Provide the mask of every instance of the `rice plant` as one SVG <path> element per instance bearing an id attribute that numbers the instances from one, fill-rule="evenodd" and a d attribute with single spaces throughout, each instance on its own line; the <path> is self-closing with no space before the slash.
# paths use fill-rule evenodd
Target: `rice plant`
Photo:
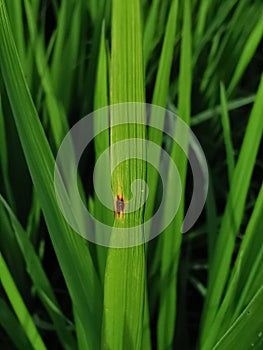
<path id="1" fill-rule="evenodd" d="M 0 207 L 0 349 L 82 349 L 144 349 L 183 349 L 218 350 L 263 349 L 263 199 L 262 174 L 263 82 L 262 69 L 263 5 L 260 0 L 226 0 L 222 1 L 100 0 L 0 0 L 0 176 L 1 184 Z M 54 183 L 55 162 L 64 138 L 72 127 L 93 111 L 93 131 L 96 136 L 80 158 L 77 175 L 77 185 L 84 207 L 98 220 L 88 228 L 89 240 L 78 234 L 76 227 L 88 227 L 80 206 L 72 217 L 77 226 L 70 225 L 63 214 Z M 157 128 L 147 126 L 149 116 L 144 109 L 146 103 L 156 106 L 155 111 L 165 114 L 165 109 L 179 116 L 185 126 L 191 128 L 202 146 L 209 169 L 209 185 L 205 208 L 197 221 L 187 233 L 182 234 L 182 225 L 191 200 L 193 180 L 187 157 L 180 146 Z M 163 165 L 162 155 L 157 151 L 154 158 L 160 163 L 157 170 L 144 159 L 149 141 L 164 149 L 178 169 L 182 193 L 176 215 L 157 237 L 148 241 L 144 225 L 157 211 L 164 197 L 163 219 L 177 205 L 172 195 L 175 185 L 171 167 L 166 169 L 167 189 L 163 185 L 158 171 Z M 114 245 L 115 232 L 124 232 L 131 227 L 139 242 L 121 247 Z M 65 186 L 62 172 L 59 178 L 65 202 L 77 208 L 73 188 Z M 112 195 L 112 209 L 106 208 L 95 188 L 106 194 L 108 184 Z M 99 222 L 105 223 L 111 230 L 104 245 L 96 244 L 102 234 Z M 141 178 L 134 200 L 137 210 L 129 212 L 127 204 L 133 199 L 132 183 Z M 108 156 L 103 172 L 94 172 L 95 165 L 106 152 Z M 126 149 L 121 141 L 136 140 Z M 180 135 L 180 123 L 176 122 L 175 135 Z M 136 118 L 126 124 L 125 119 L 131 114 Z M 64 167 L 71 177 L 71 162 Z M 75 148 L 69 148 L 68 159 L 74 154 Z M 167 127 L 160 117 L 160 129 Z M 126 242 L 133 242 L 130 235 Z"/>

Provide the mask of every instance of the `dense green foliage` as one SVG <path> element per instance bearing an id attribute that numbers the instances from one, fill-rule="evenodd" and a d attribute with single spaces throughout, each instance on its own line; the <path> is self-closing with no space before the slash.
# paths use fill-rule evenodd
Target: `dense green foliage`
<path id="1" fill-rule="evenodd" d="M 259 156 L 263 124 L 263 85 L 262 68 L 263 1 L 235 0 L 214 1 L 144 0 L 0 0 L 0 253 L 0 349 L 7 349 L 136 349 L 169 349 L 234 350 L 254 348 L 263 350 L 263 213 L 262 160 Z M 95 138 L 93 146 L 85 151 L 79 167 L 79 186 L 88 208 L 100 220 L 118 228 L 141 223 L 152 215 L 162 195 L 169 197 L 169 192 L 159 191 L 158 174 L 152 167 L 139 160 L 122 163 L 112 175 L 112 193 L 129 199 L 131 182 L 137 178 L 146 179 L 151 192 L 146 206 L 120 220 L 102 205 L 92 188 L 93 164 L 109 144 L 130 137 L 148 138 L 160 146 L 166 147 L 178 168 L 184 191 L 177 215 L 162 235 L 144 245 L 121 249 L 98 246 L 77 235 L 66 222 L 57 203 L 53 180 L 55 158 L 62 139 L 73 124 L 92 111 L 108 105 L 122 102 L 147 102 L 166 108 L 178 114 L 194 131 L 204 149 L 210 172 L 209 192 L 204 212 L 190 232 L 182 235 L 180 230 L 191 195 L 192 181 L 186 158 L 178 147 L 156 130 L 127 124 L 111 128 Z M 144 121 L 146 115 L 141 111 L 136 114 L 139 123 Z M 117 148 L 111 156 L 117 160 L 123 150 Z M 112 122 L 121 121 L 122 114 L 112 114 Z M 94 180 L 104 186 L 102 175 Z M 169 199 L 165 205 L 174 205 Z"/>

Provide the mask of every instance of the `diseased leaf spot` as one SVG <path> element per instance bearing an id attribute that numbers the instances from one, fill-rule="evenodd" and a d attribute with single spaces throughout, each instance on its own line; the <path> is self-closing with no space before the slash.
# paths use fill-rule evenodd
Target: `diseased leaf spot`
<path id="1" fill-rule="evenodd" d="M 121 220 L 125 219 L 124 218 L 125 212 L 125 201 L 122 195 L 117 195 L 115 201 L 115 217 L 116 217 Z"/>

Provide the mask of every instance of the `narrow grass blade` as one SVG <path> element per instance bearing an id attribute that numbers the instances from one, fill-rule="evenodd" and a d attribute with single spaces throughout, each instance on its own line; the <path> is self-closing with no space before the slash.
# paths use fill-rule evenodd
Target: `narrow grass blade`
<path id="1" fill-rule="evenodd" d="M 88 10 L 89 12 L 93 23 L 95 24 L 98 17 L 98 1 L 96 0 L 93 0 L 85 2 L 87 3 Z"/>
<path id="2" fill-rule="evenodd" d="M 231 94 L 237 85 L 255 52 L 263 37 L 263 22 L 262 20 L 263 12 L 262 12 L 258 22 L 248 39 L 245 46 L 243 48 L 242 53 L 237 65 L 234 73 L 232 77 L 231 81 L 227 90 L 228 95 L 232 95 Z"/>
<path id="3" fill-rule="evenodd" d="M 148 14 L 145 20 L 145 24 L 143 36 L 143 49 L 144 67 L 147 72 L 147 66 L 153 54 L 154 50 L 160 42 L 165 31 L 167 13 L 170 6 L 170 2 L 166 1 L 154 0 L 151 5 L 148 9 Z"/>
<path id="4" fill-rule="evenodd" d="M 242 257 L 243 261 L 242 277 L 239 282 L 238 289 L 238 300 L 236 300 L 236 308 L 233 316 L 234 320 L 239 314 L 242 310 L 246 303 L 252 296 L 260 286 L 263 281 L 263 276 L 261 268 L 263 260 L 263 240 L 261 230 L 263 223 L 262 210 L 263 212 L 263 187 L 262 185 L 259 193 L 251 216 L 240 247 L 238 256 L 236 262 Z"/>
<path id="5" fill-rule="evenodd" d="M 49 66 L 48 65 L 48 57 L 46 57 L 44 46 L 44 38 L 43 34 L 38 32 L 37 24 L 35 20 L 33 6 L 29 0 L 25 0 L 25 10 L 28 24 L 29 28 L 30 40 L 32 47 L 35 59 L 37 71 L 41 80 L 42 87 L 44 91 L 46 100 L 45 100 L 48 113 L 49 120 L 52 133 L 52 138 L 54 142 L 57 149 L 63 137 L 68 129 L 68 126 L 66 116 L 64 110 L 55 97 L 55 91 Z"/>
<path id="6" fill-rule="evenodd" d="M 79 350 L 86 349 L 90 349 L 92 350 L 87 339 L 86 332 L 86 330 L 79 318 L 78 313 L 77 313 L 74 308 L 74 316 L 76 332 L 77 342 L 78 345 L 77 349 Z"/>
<path id="7" fill-rule="evenodd" d="M 228 327 L 231 322 L 231 312 L 233 312 L 234 305 L 235 305 L 234 301 L 237 290 L 238 283 L 241 275 L 241 267 L 243 263 L 242 257 L 237 261 L 236 268 L 233 272 L 226 294 L 220 306 L 220 308 L 213 323 L 210 326 L 210 330 L 205 340 L 205 342 L 202 346 L 202 350 L 208 350 L 212 349 L 216 342 L 218 338 L 220 338 L 224 334 L 224 330 Z"/>
<path id="8" fill-rule="evenodd" d="M 11 18 L 11 22 L 12 30 L 14 37 L 14 38 L 20 59 L 25 70 L 26 44 L 25 39 L 25 35 L 23 19 L 23 4 L 22 6 L 23 1 L 22 0 L 18 0 L 16 1 L 7 1 L 7 10 Z"/>
<path id="9" fill-rule="evenodd" d="M 64 106 L 65 111 L 69 113 L 70 101 L 71 101 L 74 84 L 74 71 L 77 65 L 79 48 L 81 35 L 80 34 L 82 24 L 83 2 L 81 1 L 62 1 L 58 14 L 57 25 L 57 33 L 51 65 L 51 74 L 55 95 L 60 103 Z"/>
<path id="10" fill-rule="evenodd" d="M 84 85 L 84 89 L 89 93 L 85 95 L 84 109 L 85 113 L 89 112 L 93 110 L 94 104 L 94 94 L 96 81 L 97 67 L 98 59 L 100 48 L 100 44 L 102 24 L 105 19 L 107 6 L 112 3 L 109 1 L 103 0 L 96 3 L 96 18 L 94 23 L 94 27 L 92 35 L 92 40 L 89 58 L 89 64 L 85 72 L 85 76 L 88 78 Z"/>
<path id="11" fill-rule="evenodd" d="M 100 334 L 100 293 L 98 287 L 97 275 L 85 240 L 72 231 L 64 220 L 58 206 L 53 184 L 53 177 L 54 161 L 50 149 L 27 86 L 25 80 L 12 36 L 3 0 L 0 0 L 0 39 L 1 43 L 0 50 L 0 62 L 1 68 L 19 135 L 29 169 L 47 225 L 50 236 L 70 293 L 73 302 L 83 326 L 90 325 L 86 335 L 91 348 L 98 348 L 98 334 Z"/>
<path id="12" fill-rule="evenodd" d="M 205 298 L 206 292 L 206 288 L 203 284 L 203 283 L 199 281 L 199 280 L 195 278 L 190 276 L 189 279 L 192 285 L 193 285 L 203 298 Z"/>
<path id="13" fill-rule="evenodd" d="M 177 16 L 178 1 L 174 0 L 171 5 L 169 12 L 161 54 L 153 93 L 152 104 L 161 106 L 165 108 L 167 103 L 168 97 L 170 78 L 172 66 L 172 62 L 174 49 L 176 28 Z M 146 219 L 152 216 L 155 200 L 155 195 L 157 187 L 158 178 L 158 174 L 156 171 L 150 173 L 147 179 L 147 183 L 150 189 L 151 193 L 147 201 L 146 210 Z M 161 146 L 162 142 L 162 133 L 158 130 L 150 127 L 148 139 L 154 141 L 157 145 Z M 160 117 L 160 129 L 164 128 L 163 127 L 163 121 Z M 160 152 L 155 156 L 158 161 L 160 158 Z"/>
<path id="14" fill-rule="evenodd" d="M 96 82 L 96 86 L 94 99 L 94 103 L 95 109 L 99 109 L 108 105 L 108 65 L 106 45 L 105 30 L 105 22 L 103 22 L 101 32 L 100 47 L 98 63 Z M 100 149 L 103 150 L 107 147 L 109 142 L 106 136 L 104 138 L 100 138 L 100 142 L 95 143 L 95 147 L 99 147 L 102 142 Z"/>
<path id="15" fill-rule="evenodd" d="M 220 80 L 223 80 L 228 86 L 232 74 L 236 67 L 236 64 L 239 60 L 243 52 L 247 39 L 252 31 L 254 31 L 255 24 L 260 21 L 263 13 L 262 10 L 262 4 L 259 2 L 252 4 L 244 0 L 237 3 L 233 11 L 233 13 L 226 25 L 226 27 L 222 26 L 217 32 L 214 37 L 211 38 L 212 43 L 206 68 L 201 85 L 201 90 L 209 101 L 210 105 L 213 105 L 217 100 L 215 96 Z M 248 22 L 247 17 L 253 18 L 253 20 Z M 225 4 L 226 8 L 229 1 Z M 231 50 L 231 56 L 228 54 Z M 223 65 L 224 69 L 221 68 Z"/>
<path id="16" fill-rule="evenodd" d="M 1 327 L 5 330 L 8 335 L 10 339 L 14 344 L 18 350 L 32 350 L 32 347 L 21 325 L 12 311 L 5 301 L 5 300 L 0 297 L 0 323 Z"/>
<path id="17" fill-rule="evenodd" d="M 254 348 L 258 350 L 262 348 L 263 342 L 262 316 L 263 302 L 263 287 L 261 287 L 249 304 L 240 316 L 215 346 L 212 350 L 239 350 L 241 342 L 244 349 Z"/>
<path id="18" fill-rule="evenodd" d="M 150 350 L 152 349 L 151 334 L 150 312 L 149 307 L 149 301 L 148 292 L 149 288 L 146 287 L 145 290 L 145 295 L 144 310 L 143 331 L 142 339 L 142 343 L 141 348 L 145 350 Z"/>
<path id="19" fill-rule="evenodd" d="M 228 180 L 230 185 L 232 179 L 235 165 L 234 155 L 233 144 L 232 146 L 231 135 L 230 124 L 228 112 L 227 107 L 226 93 L 225 88 L 223 83 L 221 81 L 220 88 L 220 95 L 222 115 L 222 123 L 224 139 L 226 150 L 226 154 L 228 173 Z"/>
<path id="20" fill-rule="evenodd" d="M 105 35 L 105 22 L 103 22 L 101 33 L 100 48 L 97 72 L 96 86 L 94 100 L 94 104 L 95 110 L 108 106 L 108 66 Z M 109 123 L 102 124 L 102 120 L 108 120 L 100 117 L 102 113 L 107 113 L 107 109 L 103 111 L 99 111 L 97 116 L 94 120 L 94 132 L 96 136 L 95 141 L 95 161 L 97 161 L 100 156 L 105 150 L 109 148 Z M 112 226 L 113 222 L 112 212 L 102 205 L 95 192 L 94 207 L 94 212 L 95 216 L 99 221 L 111 226 Z M 97 251 L 97 258 L 101 280 L 104 281 L 104 277 L 107 253 L 107 247 L 97 245 L 96 249 Z M 95 183 L 102 187 L 102 191 L 106 191 L 104 178 L 106 173 L 98 173 L 96 178 L 94 179 Z M 106 129 L 101 135 L 97 135 L 101 129 Z M 97 225 L 95 229 L 98 235 L 99 234 Z M 109 168 L 104 172 L 109 173 Z"/>
<path id="21" fill-rule="evenodd" d="M 192 117 L 191 122 L 191 126 L 199 125 L 200 124 L 218 116 L 221 112 L 222 114 L 221 106 L 216 106 L 215 108 L 209 109 L 199 113 Z M 246 97 L 235 99 L 237 100 L 229 101 L 227 104 L 227 108 L 228 112 L 248 105 L 254 102 L 255 98 L 256 95 L 252 95 Z"/>
<path id="22" fill-rule="evenodd" d="M 211 6 L 211 2 L 208 0 L 202 0 L 199 8 L 198 17 L 196 28 L 195 37 L 195 42 L 196 42 L 200 41 L 204 33 L 205 29 L 206 22 L 208 14 L 209 8 Z"/>
<path id="23" fill-rule="evenodd" d="M 13 195 L 12 191 L 9 177 L 8 164 L 8 155 L 7 144 L 5 128 L 5 122 L 3 112 L 1 94 L 0 97 L 0 162 L 3 180 L 4 184 L 4 188 L 6 193 L 7 198 L 13 209 L 14 208 L 15 210 L 15 204 Z"/>
<path id="24" fill-rule="evenodd" d="M 216 8 L 217 12 L 217 15 L 211 23 L 206 29 L 204 35 L 200 38 L 200 42 L 196 46 L 196 48 L 193 55 L 193 64 L 195 64 L 198 58 L 204 47 L 209 41 L 217 31 L 222 25 L 233 8 L 237 2 L 237 0 L 230 0 L 225 3 L 221 3 L 219 8 Z"/>
<path id="25" fill-rule="evenodd" d="M 263 253 L 263 241 L 260 229 L 262 227 L 263 191 L 263 185 L 256 201 L 255 206 L 243 238 L 232 272 L 230 280 L 227 287 L 225 296 L 217 313 L 215 320 L 211 326 L 209 333 L 205 340 L 204 349 L 210 349 L 217 342 L 236 320 L 261 286 L 263 281 L 263 276 L 262 272 L 258 273 L 261 269 Z M 250 255 L 252 251 L 254 255 Z"/>
<path id="26" fill-rule="evenodd" d="M 38 236 L 39 235 L 38 230 L 40 222 L 41 216 L 41 210 L 40 205 L 35 191 L 33 188 L 32 199 L 31 208 L 29 214 L 27 222 L 26 231 L 28 235 L 29 238 L 33 244 L 34 246 L 37 242 Z"/>
<path id="27" fill-rule="evenodd" d="M 30 342 L 32 346 L 35 350 L 45 350 L 46 347 L 33 321 L 29 312 L 26 307 L 20 294 L 14 282 L 9 270 L 1 253 L 0 254 L 0 279 L 3 287 L 16 314 Z"/>
<path id="28" fill-rule="evenodd" d="M 160 301 L 160 308 L 158 318 L 157 334 L 158 338 L 158 349 L 173 349 L 173 343 L 176 315 L 177 290 L 176 287 L 178 262 L 180 254 L 180 249 L 182 237 L 181 228 L 184 216 L 184 192 L 187 164 L 187 159 L 178 145 L 174 143 L 171 155 L 173 160 L 176 162 L 179 173 L 182 186 L 182 196 L 179 209 L 171 225 L 167 228 L 163 234 L 162 241 L 161 282 L 166 284 L 161 288 Z M 179 88 L 178 107 L 178 114 L 188 125 L 190 121 L 191 103 L 192 68 L 191 45 L 192 47 L 191 28 L 191 8 L 190 1 L 184 1 L 182 38 L 180 58 Z M 173 203 L 173 199 L 169 197 L 169 190 L 170 186 L 174 186 L 173 181 L 168 173 L 168 185 L 165 195 L 166 201 L 166 205 Z M 178 128 L 174 131 L 181 133 Z"/>
<path id="29" fill-rule="evenodd" d="M 178 0 L 173 0 L 169 12 L 168 20 L 166 26 L 164 39 L 159 63 L 158 68 L 154 89 L 152 101 L 153 104 L 159 105 L 162 107 L 166 107 L 168 96 L 170 78 L 174 48 L 177 18 Z"/>
<path id="30" fill-rule="evenodd" d="M 64 106 L 58 99 L 56 96 L 56 92 L 51 71 L 48 65 L 49 55 L 50 57 L 50 51 L 53 46 L 54 37 L 50 39 L 49 46 L 46 53 L 45 51 L 44 40 L 44 33 L 38 31 L 37 24 L 35 20 L 35 10 L 32 3 L 28 0 L 25 0 L 25 7 L 27 19 L 29 27 L 30 39 L 36 63 L 36 67 L 42 84 L 40 92 L 43 89 L 45 96 L 45 103 L 43 107 L 44 116 L 46 112 L 47 119 L 47 123 L 50 128 L 50 137 L 53 142 L 52 145 L 54 150 L 58 149 L 62 140 L 69 128 Z M 83 194 L 83 188 L 81 182 L 79 188 Z M 73 73 L 69 73 L 67 78 L 65 74 L 64 79 L 70 79 L 69 75 Z"/>
<path id="31" fill-rule="evenodd" d="M 255 102 L 250 116 L 241 150 L 230 187 L 230 191 L 221 224 L 213 261 L 209 273 L 208 292 L 203 316 L 202 339 L 202 343 L 206 337 L 206 332 L 209 332 L 209 328 L 215 317 L 229 272 L 230 265 L 235 243 L 235 239 L 242 221 L 245 203 L 252 173 L 255 163 L 257 153 L 262 136 L 262 130 L 263 126 L 261 118 L 261 113 L 263 106 L 263 76 L 261 80 L 258 90 Z"/>
<path id="32" fill-rule="evenodd" d="M 65 349 L 71 349 L 77 346 L 76 345 L 71 334 L 65 331 L 66 324 L 65 323 L 65 318 L 60 310 L 55 296 L 53 290 L 47 277 L 42 266 L 38 256 L 35 251 L 30 241 L 26 232 L 25 232 L 13 213 L 11 209 L 5 201 L 1 195 L 0 197 L 0 201 L 7 211 L 18 243 L 20 247 L 22 253 L 26 264 L 27 271 L 32 280 L 33 284 L 36 289 L 38 294 L 51 318 L 53 320 L 55 328 L 57 332 L 60 339 L 61 343 Z M 51 303 L 55 306 L 50 308 Z M 46 301 L 50 300 L 50 302 Z"/>
<path id="33" fill-rule="evenodd" d="M 212 179 L 212 175 L 209 178 L 209 186 L 208 193 L 206 201 L 206 213 L 207 221 L 208 243 L 208 257 L 210 262 L 212 261 L 214 254 L 218 230 L 218 223 L 217 212 L 216 201 Z"/>
<path id="34" fill-rule="evenodd" d="M 156 38 L 156 23 L 158 20 L 159 13 L 160 9 L 160 0 L 153 0 L 152 5 L 149 10 L 149 13 L 147 17 L 144 30 L 143 41 L 143 50 L 144 64 L 146 70 L 146 68 L 149 60 L 151 56 L 151 54 L 158 42 L 158 38 Z"/>
<path id="35" fill-rule="evenodd" d="M 0 202 L 0 226 L 1 230 L 0 235 L 0 248 L 3 255 L 8 265 L 12 275 L 22 295 L 25 295 L 28 291 L 27 287 L 28 279 L 26 275 L 25 266 L 21 252 L 14 233 L 12 229 L 8 214 L 7 214 L 2 205 Z"/>

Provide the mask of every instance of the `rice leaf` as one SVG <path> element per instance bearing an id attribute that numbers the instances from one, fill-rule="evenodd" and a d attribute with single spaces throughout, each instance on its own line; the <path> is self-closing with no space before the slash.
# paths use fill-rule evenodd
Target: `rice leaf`
<path id="1" fill-rule="evenodd" d="M 1 253 L 0 254 L 0 279 L 3 287 L 16 314 L 30 342 L 34 350 L 42 350 L 47 349 L 39 333 L 23 300 L 17 288 L 6 263 Z"/>
<path id="2" fill-rule="evenodd" d="M 57 203 L 53 185 L 53 178 L 54 160 L 29 92 L 21 67 L 11 32 L 9 22 L 7 18 L 5 6 L 3 0 L 0 0 L 0 40 L 2 44 L 0 48 L 0 64 L 17 128 L 24 152 L 29 169 L 48 228 L 55 251 L 63 273 L 75 308 L 84 327 L 89 326 L 86 336 L 91 349 L 98 346 L 98 335 L 100 331 L 100 312 L 99 301 L 100 297 L 97 286 L 98 282 L 91 257 L 87 248 L 86 241 L 74 233 L 65 222 Z"/>
<path id="3" fill-rule="evenodd" d="M 55 95 L 60 103 L 64 106 L 65 111 L 68 113 L 74 85 L 74 71 L 77 64 L 80 41 L 81 36 L 80 35 L 82 25 L 83 1 L 62 1 L 58 14 L 57 23 L 57 32 L 53 55 L 52 54 L 51 73 Z"/>
<path id="4" fill-rule="evenodd" d="M 207 337 L 204 345 L 204 349 L 210 349 L 223 335 L 231 326 L 236 320 L 261 286 L 263 281 L 263 276 L 261 267 L 263 259 L 263 255 L 262 236 L 260 230 L 262 226 L 263 191 L 263 185 L 262 187 L 256 201 L 255 206 L 243 238 L 235 264 L 232 271 L 230 280 L 227 287 L 225 296 L 217 313 L 215 320 L 210 328 L 210 331 Z M 253 251 L 253 256 L 251 256 L 251 251 Z"/>
<path id="5" fill-rule="evenodd" d="M 231 321 L 231 312 L 233 312 L 233 308 L 235 304 L 234 301 L 237 290 L 238 283 L 241 275 L 241 267 L 243 263 L 242 257 L 237 261 L 236 268 L 233 272 L 226 294 L 221 304 L 218 312 L 214 321 L 210 327 L 210 331 L 202 347 L 205 350 L 212 349 L 213 345 L 215 345 L 217 339 L 221 337 L 224 333 L 225 328 L 226 329 L 225 325 L 228 326 Z"/>
<path id="6" fill-rule="evenodd" d="M 95 110 L 108 106 L 108 74 L 106 45 L 105 34 L 105 22 L 103 22 L 101 34 L 100 49 L 98 64 L 96 86 L 94 101 Z M 107 113 L 107 110 L 98 112 L 97 118 L 94 119 L 94 129 L 95 135 L 102 129 L 107 129 L 95 138 L 95 160 L 97 161 L 102 152 L 109 148 L 109 136 L 108 123 L 105 125 L 102 124 L 105 119 L 100 117 L 102 113 Z M 94 207 L 94 215 L 99 221 L 111 226 L 112 226 L 113 222 L 112 212 L 102 205 L 95 192 Z M 104 277 L 107 253 L 107 247 L 97 245 L 97 257 L 101 279 L 103 282 Z M 101 187 L 101 191 L 106 191 L 105 187 L 106 185 L 104 179 L 106 173 L 97 173 L 97 177 L 93 180 Z M 97 225 L 94 230 L 99 234 Z M 109 168 L 106 172 L 109 172 Z"/>
<path id="7" fill-rule="evenodd" d="M 24 68 L 25 68 L 26 48 L 25 35 L 23 19 L 23 4 L 22 6 L 23 1 L 19 0 L 17 1 L 7 1 L 7 10 L 10 16 L 11 20 L 11 26 L 18 52 L 21 61 Z"/>
<path id="8" fill-rule="evenodd" d="M 235 164 L 233 147 L 231 139 L 231 134 L 229 117 L 227 109 L 227 105 L 225 88 L 223 83 L 221 81 L 220 88 L 220 93 L 222 116 L 222 122 L 224 139 L 226 150 L 226 155 L 228 171 L 228 177 L 229 183 L 231 182 L 233 175 Z"/>
<path id="9" fill-rule="evenodd" d="M 42 87 L 44 91 L 46 100 L 46 106 L 52 132 L 52 137 L 54 140 L 57 149 L 58 148 L 63 137 L 68 129 L 68 125 L 66 117 L 65 112 L 61 104 L 60 105 L 55 97 L 55 91 L 50 70 L 48 66 L 47 58 L 45 53 L 44 44 L 44 39 L 43 35 L 39 34 L 37 28 L 37 24 L 34 18 L 34 13 L 32 4 L 29 0 L 25 0 L 25 7 L 27 19 L 29 27 L 30 40 L 31 42 L 36 63 L 36 67 L 41 80 Z"/>
<path id="10" fill-rule="evenodd" d="M 255 295 L 249 304 L 236 321 L 219 341 L 213 348 L 213 350 L 236 350 L 240 349 L 240 342 L 242 339 L 242 347 L 245 349 L 253 348 L 257 349 L 261 349 L 263 344 L 262 329 L 262 319 L 263 297 L 263 287 L 261 287 Z"/>
<path id="11" fill-rule="evenodd" d="M 3 255 L 8 265 L 12 275 L 22 295 L 26 295 L 28 291 L 27 287 L 28 279 L 26 275 L 25 266 L 21 252 L 11 225 L 10 220 L 8 215 L 4 209 L 2 204 L 0 202 L 0 226 L 1 230 L 0 239 L 0 248 Z"/>
<path id="12" fill-rule="evenodd" d="M 247 41 L 245 45 L 242 49 L 242 53 L 239 59 L 238 63 L 236 67 L 227 91 L 228 95 L 230 95 L 233 91 L 241 78 L 243 74 L 255 52 L 263 37 L 263 23 L 262 19 L 263 13 L 261 9 L 261 16 L 259 19 L 257 24 L 247 40 Z"/>
<path id="13" fill-rule="evenodd" d="M 5 126 L 5 122 L 3 112 L 1 94 L 0 97 L 0 161 L 3 180 L 6 194 L 8 200 L 12 207 L 15 209 L 15 204 L 12 191 L 9 177 L 8 162 L 8 155 L 7 144 Z"/>
<path id="14" fill-rule="evenodd" d="M 232 255 L 234 248 L 236 235 L 237 235 L 242 221 L 245 203 L 252 173 L 255 163 L 257 153 L 262 136 L 262 131 L 263 125 L 261 119 L 261 111 L 263 107 L 263 76 L 261 80 L 258 90 L 255 102 L 249 119 L 237 164 L 235 168 L 225 209 L 221 224 L 216 246 L 215 253 L 209 273 L 208 290 L 203 317 L 202 338 L 202 343 L 206 337 L 206 332 L 209 332 L 209 328 L 214 319 L 215 315 L 217 311 L 229 271 Z"/>
<path id="15" fill-rule="evenodd" d="M 27 234 L 19 223 L 11 209 L 3 198 L 4 197 L 0 196 L 0 201 L 7 211 L 10 218 L 11 224 L 15 234 L 18 243 L 26 263 L 27 271 L 31 278 L 34 286 L 49 314 L 54 323 L 56 330 L 60 339 L 61 343 L 65 349 L 71 349 L 75 347 L 74 341 L 72 335 L 65 331 L 65 318 L 60 310 L 55 296 L 52 288 L 39 259 L 29 239 Z M 50 305 L 54 305 L 54 307 L 50 307 Z"/>
<path id="16" fill-rule="evenodd" d="M 198 18 L 196 28 L 195 37 L 195 41 L 200 41 L 204 33 L 206 22 L 209 10 L 210 5 L 211 7 L 211 2 L 208 0 L 202 0 L 200 4 L 198 15 Z"/>
<path id="17" fill-rule="evenodd" d="M 99 1 L 101 2 L 94 2 L 96 10 L 96 18 L 94 22 L 94 26 L 92 36 L 91 47 L 89 56 L 89 65 L 85 71 L 85 75 L 87 81 L 84 82 L 84 89 L 88 92 L 85 96 L 84 107 L 84 112 L 86 113 L 92 111 L 94 107 L 94 95 L 96 82 L 97 66 L 100 48 L 100 44 L 102 24 L 105 19 L 106 21 L 105 15 L 106 17 L 106 13 L 107 7 L 112 2 L 104 0 Z"/>
<path id="18" fill-rule="evenodd" d="M 175 161 L 179 172 L 182 188 L 182 195 L 178 211 L 172 223 L 168 227 L 163 234 L 162 241 L 161 280 L 166 285 L 161 289 L 160 300 L 160 308 L 158 318 L 157 338 L 159 349 L 173 349 L 173 343 L 176 314 L 177 291 L 176 287 L 178 263 L 180 254 L 180 249 L 182 237 L 181 228 L 184 216 L 184 192 L 187 164 L 187 160 L 180 147 L 174 142 L 171 154 L 172 159 Z M 190 1 L 184 1 L 182 37 L 180 59 L 179 87 L 178 106 L 178 116 L 183 119 L 185 123 L 190 124 L 191 102 L 192 68 L 191 45 L 192 47 L 191 29 L 191 8 Z M 170 205 L 174 201 L 169 195 L 169 190 L 173 185 L 174 180 L 168 175 L 168 185 L 165 193 L 166 205 Z M 180 133 L 179 127 L 174 131 Z"/>
<path id="19" fill-rule="evenodd" d="M 161 54 L 153 93 L 152 104 L 161 106 L 165 108 L 167 103 L 168 97 L 170 78 L 174 48 L 176 28 L 177 16 L 178 1 L 174 0 L 171 5 L 169 12 Z M 150 172 L 147 179 L 147 183 L 150 189 L 150 195 L 147 201 L 146 210 L 146 220 L 152 215 L 154 207 L 156 190 L 157 190 L 158 174 L 155 170 L 155 172 Z M 157 145 L 161 146 L 162 142 L 162 134 L 156 129 L 150 127 L 148 139 L 154 141 Z M 164 121 L 160 118 L 160 129 L 162 129 Z M 159 160 L 160 158 L 160 152 L 154 156 Z"/>
<path id="20" fill-rule="evenodd" d="M 108 254 L 105 275 L 104 301 L 103 336 L 102 349 L 141 348 L 144 315 L 143 311 L 145 292 L 145 268 L 144 245 L 127 248 L 108 248 Z M 141 20 L 140 15 L 140 0 L 112 0 L 112 41 L 111 64 L 110 95 L 111 104 L 126 102 L 144 102 L 144 96 Z M 143 164 L 138 160 L 124 164 L 118 161 L 123 151 L 120 146 L 116 151 L 111 153 L 111 159 L 115 158 L 118 166 L 112 177 L 112 189 L 115 199 L 118 194 L 126 198 L 130 198 L 130 184 L 135 179 L 145 179 L 146 170 Z M 122 139 L 131 138 L 145 138 L 145 130 L 143 126 L 135 124 L 134 127 L 124 123 L 118 128 L 111 128 L 111 145 Z M 143 212 L 142 209 L 125 216 L 122 220 L 115 216 L 114 227 L 124 228 L 130 226 L 137 226 L 143 222 Z M 144 121 L 144 116 L 142 110 L 133 110 L 137 120 L 130 119 L 132 123 Z M 111 126 L 114 122 L 123 120 L 124 114 L 112 112 L 111 119 Z M 123 107 L 123 113 L 127 116 L 130 110 Z M 140 153 L 144 150 L 138 149 Z"/>
<path id="21" fill-rule="evenodd" d="M 1 326 L 6 332 L 9 336 L 10 340 L 13 342 L 17 349 L 22 350 L 32 350 L 32 347 L 24 331 L 16 317 L 13 312 L 5 301 L 5 300 L 0 297 L 0 324 Z"/>
<path id="22" fill-rule="evenodd" d="M 41 214 L 41 210 L 37 196 L 35 190 L 33 189 L 32 197 L 32 201 L 30 210 L 27 222 L 26 231 L 32 243 L 35 245 L 38 237 L 38 229 L 40 224 Z"/>
<path id="23" fill-rule="evenodd" d="M 170 77 L 171 72 L 174 49 L 176 29 L 178 0 L 172 1 L 167 22 L 163 44 L 155 83 L 152 101 L 153 104 L 158 105 L 162 107 L 166 107 L 168 96 Z"/>
<path id="24" fill-rule="evenodd" d="M 196 48 L 193 54 L 193 64 L 195 64 L 198 58 L 204 47 L 211 39 L 216 32 L 222 25 L 233 8 L 237 2 L 237 0 L 230 0 L 228 1 L 220 4 L 219 8 L 214 8 L 209 11 L 217 11 L 217 15 L 218 16 L 214 17 L 214 20 L 210 22 L 207 28 L 205 28 L 205 32 L 203 36 L 201 37 L 200 38 L 200 43 L 199 41 L 197 45 L 196 43 Z"/>
<path id="25" fill-rule="evenodd" d="M 221 113 L 222 113 L 221 106 L 216 106 L 215 108 L 209 109 L 199 113 L 192 117 L 191 122 L 191 126 L 194 126 L 204 122 L 210 119 L 214 118 Z M 236 99 L 237 100 L 229 101 L 227 104 L 227 110 L 230 111 L 240 108 L 249 104 L 253 103 L 255 99 L 255 95 L 245 97 Z"/>
<path id="26" fill-rule="evenodd" d="M 209 180 L 209 184 L 208 193 L 206 201 L 206 212 L 207 222 L 208 244 L 208 249 L 209 261 L 211 261 L 214 255 L 214 253 L 216 242 L 218 230 L 217 208 L 216 204 L 216 200 L 215 196 L 213 183 L 212 178 L 210 175 Z"/>
<path id="27" fill-rule="evenodd" d="M 234 320 L 246 305 L 259 288 L 263 280 L 262 266 L 263 258 L 263 241 L 261 231 L 263 220 L 262 214 L 263 206 L 263 187 L 262 185 L 260 191 L 257 197 L 255 205 L 248 224 L 242 241 L 236 261 L 236 265 L 238 261 L 242 256 L 243 264 L 242 272 L 238 287 L 238 300 L 236 300 L 236 308 L 233 317 Z"/>
<path id="28" fill-rule="evenodd" d="M 152 5 L 149 10 L 149 13 L 146 20 L 144 29 L 143 42 L 143 50 L 144 64 L 147 68 L 147 64 L 151 56 L 151 54 L 158 42 L 158 38 L 156 38 L 156 23 L 158 20 L 159 13 L 160 9 L 160 0 L 153 0 Z"/>

